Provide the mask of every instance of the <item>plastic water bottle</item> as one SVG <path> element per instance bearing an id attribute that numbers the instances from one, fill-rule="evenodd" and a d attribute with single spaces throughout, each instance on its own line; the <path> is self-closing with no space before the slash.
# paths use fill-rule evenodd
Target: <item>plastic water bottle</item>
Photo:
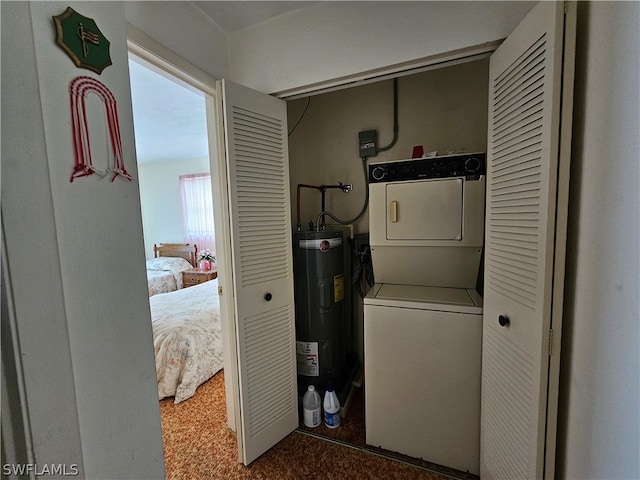
<path id="1" fill-rule="evenodd" d="M 337 428 L 340 424 L 340 404 L 332 385 L 329 384 L 325 393 L 323 404 L 324 410 L 324 422 L 327 427 L 332 428 Z"/>
<path id="2" fill-rule="evenodd" d="M 315 389 L 313 385 L 309 385 L 307 391 L 303 397 L 303 421 L 305 426 L 312 428 L 319 426 L 321 421 L 321 398 L 319 393 Z"/>

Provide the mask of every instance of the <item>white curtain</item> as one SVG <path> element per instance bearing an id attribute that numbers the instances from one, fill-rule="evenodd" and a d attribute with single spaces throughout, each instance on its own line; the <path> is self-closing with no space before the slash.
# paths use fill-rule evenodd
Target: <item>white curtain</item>
<path id="1" fill-rule="evenodd" d="M 209 173 L 204 173 L 200 174 L 184 175 L 179 177 L 182 202 L 184 237 L 184 241 L 193 245 L 196 245 L 199 251 L 206 249 L 210 250 L 215 256 L 215 235 L 213 209 L 211 177 Z"/>

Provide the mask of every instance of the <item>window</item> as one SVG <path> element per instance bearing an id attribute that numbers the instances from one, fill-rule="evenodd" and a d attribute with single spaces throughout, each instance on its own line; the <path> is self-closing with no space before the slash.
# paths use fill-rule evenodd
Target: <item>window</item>
<path id="1" fill-rule="evenodd" d="M 203 174 L 182 175 L 179 179 L 182 203 L 183 223 L 185 242 L 196 245 L 199 250 L 208 249 L 215 253 L 215 234 L 213 208 L 211 177 L 209 173 L 201 173 Z"/>

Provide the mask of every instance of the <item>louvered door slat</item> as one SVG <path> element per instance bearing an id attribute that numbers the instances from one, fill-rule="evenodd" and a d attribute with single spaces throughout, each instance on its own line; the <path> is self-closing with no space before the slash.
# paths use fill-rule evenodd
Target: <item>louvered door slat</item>
<path id="1" fill-rule="evenodd" d="M 243 286 L 256 285 L 265 281 L 286 277 L 288 273 L 286 258 L 290 230 L 289 213 L 285 209 L 288 204 L 288 173 L 282 160 L 284 154 L 286 138 L 282 120 L 250 111 L 245 108 L 234 106 L 232 110 L 232 125 L 236 129 L 235 146 L 235 170 L 238 240 L 244 246 L 239 253 L 240 272 L 240 280 Z M 275 241 L 270 243 L 273 251 L 281 254 L 268 254 L 257 261 L 254 256 L 255 249 L 260 247 L 264 237 L 255 236 L 255 232 L 268 232 Z M 269 197 L 269 203 L 259 203 L 254 200 Z"/>
<path id="2" fill-rule="evenodd" d="M 246 358 L 247 362 L 246 377 L 251 387 L 249 391 L 246 413 L 249 418 L 249 434 L 255 437 L 275 422 L 292 407 L 295 401 L 290 394 L 290 388 L 287 384 L 291 375 L 293 366 L 288 360 L 293 353 L 294 340 L 287 331 L 287 326 L 290 320 L 288 308 L 284 307 L 274 311 L 248 318 L 243 323 L 243 332 L 246 343 Z M 284 350 L 280 345 L 289 345 Z"/>
<path id="3" fill-rule="evenodd" d="M 241 435 L 243 462 L 248 464 L 296 428 L 298 423 L 293 302 L 292 258 L 287 141 L 285 103 L 277 99 L 225 81 L 223 82 L 229 189 L 236 314 Z"/>

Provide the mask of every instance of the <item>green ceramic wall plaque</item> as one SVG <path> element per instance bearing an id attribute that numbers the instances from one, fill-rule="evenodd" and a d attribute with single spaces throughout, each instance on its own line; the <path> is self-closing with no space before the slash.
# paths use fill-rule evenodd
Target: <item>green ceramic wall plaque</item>
<path id="1" fill-rule="evenodd" d="M 112 64 L 109 51 L 110 43 L 99 29 L 94 20 L 83 16 L 68 6 L 63 13 L 53 17 L 57 31 L 56 42 L 68 55 L 77 67 L 85 68 L 100 74 L 108 66 Z"/>

